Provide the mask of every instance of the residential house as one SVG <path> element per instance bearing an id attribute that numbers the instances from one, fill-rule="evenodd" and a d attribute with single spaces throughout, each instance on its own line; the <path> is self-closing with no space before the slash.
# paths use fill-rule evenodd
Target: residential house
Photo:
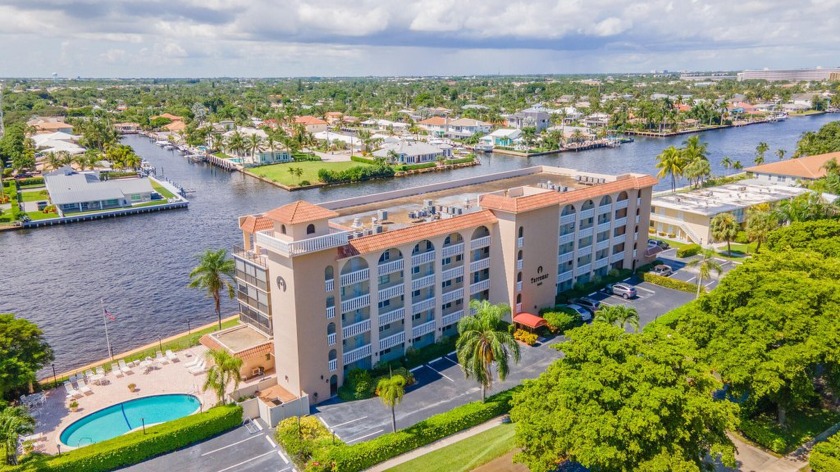
<path id="1" fill-rule="evenodd" d="M 342 122 L 343 112 L 326 112 L 325 115 L 325 119 L 327 123 L 331 126 Z"/>
<path id="2" fill-rule="evenodd" d="M 123 208 L 161 198 L 154 190 L 148 178 L 117 179 L 101 181 L 97 172 L 77 172 L 67 166 L 44 175 L 45 184 L 51 201 L 56 207 L 61 216 L 84 211 L 103 210 Z"/>
<path id="3" fill-rule="evenodd" d="M 114 127 L 117 132 L 121 134 L 136 134 L 140 132 L 141 128 L 140 124 L 131 122 L 125 122 L 123 123 L 118 123 L 114 124 Z"/>
<path id="4" fill-rule="evenodd" d="M 536 105 L 533 107 L 525 109 L 507 117 L 507 125 L 510 127 L 520 129 L 526 127 L 532 127 L 536 128 L 536 132 L 539 133 L 550 126 L 550 115 L 548 111 L 540 105 Z"/>
<path id="5" fill-rule="evenodd" d="M 603 128 L 607 127 L 609 123 L 610 115 L 605 113 L 593 113 L 584 118 L 583 123 L 587 126 L 593 128 Z"/>
<path id="6" fill-rule="evenodd" d="M 447 137 L 463 139 L 471 136 L 475 134 L 484 134 L 489 132 L 493 124 L 470 118 L 459 118 L 448 123 Z"/>
<path id="7" fill-rule="evenodd" d="M 327 130 L 328 124 L 326 121 L 316 117 L 308 115 L 304 116 L 300 116 L 295 118 L 295 125 L 303 125 L 307 133 L 314 133 Z"/>
<path id="8" fill-rule="evenodd" d="M 445 137 L 448 131 L 449 118 L 439 116 L 435 116 L 421 121 L 417 123 L 418 127 L 425 130 L 430 134 L 437 137 Z"/>
<path id="9" fill-rule="evenodd" d="M 815 155 L 767 163 L 743 169 L 757 180 L 795 186 L 799 181 L 813 181 L 826 176 L 826 164 L 830 161 L 840 164 L 840 151 L 826 154 Z"/>
<path id="10" fill-rule="evenodd" d="M 503 128 L 494 131 L 486 136 L 481 137 L 479 141 L 481 145 L 494 147 L 497 146 L 512 147 L 521 140 L 521 131 L 518 129 L 513 129 Z"/>
<path id="11" fill-rule="evenodd" d="M 451 147 L 448 146 L 442 147 L 435 146 L 421 141 L 401 140 L 395 143 L 387 143 L 380 149 L 373 152 L 373 156 L 379 158 L 384 158 L 400 164 L 417 164 L 430 162 L 434 162 L 441 158 L 447 159 L 452 157 Z"/>

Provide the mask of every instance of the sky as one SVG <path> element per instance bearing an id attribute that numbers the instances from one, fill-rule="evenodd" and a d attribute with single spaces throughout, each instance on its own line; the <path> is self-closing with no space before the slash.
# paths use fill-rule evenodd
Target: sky
<path id="1" fill-rule="evenodd" d="M 649 72 L 653 70 L 734 70 L 840 66 L 840 0 L 424 0 L 0 0 L 0 77 L 119 77 L 249 77 L 533 74 Z"/>

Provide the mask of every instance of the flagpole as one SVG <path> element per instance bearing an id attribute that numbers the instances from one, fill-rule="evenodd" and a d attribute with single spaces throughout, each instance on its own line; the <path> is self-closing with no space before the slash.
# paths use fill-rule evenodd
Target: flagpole
<path id="1" fill-rule="evenodd" d="M 106 311 L 104 305 L 104 300 L 100 298 L 103 318 L 103 321 L 105 328 L 106 341 L 108 349 L 109 356 L 112 361 L 114 360 L 111 345 L 109 338 L 109 334 L 108 330 L 107 321 Z"/>

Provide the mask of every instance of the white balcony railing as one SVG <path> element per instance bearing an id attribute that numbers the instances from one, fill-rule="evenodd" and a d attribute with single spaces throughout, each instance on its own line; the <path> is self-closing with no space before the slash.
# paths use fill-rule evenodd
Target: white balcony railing
<path id="1" fill-rule="evenodd" d="M 516 261 L 516 269 L 518 270 L 522 270 L 523 266 L 523 259 L 522 261 L 521 259 Z"/>
<path id="2" fill-rule="evenodd" d="M 573 260 L 574 256 L 574 252 L 566 252 L 568 253 L 560 254 L 558 257 L 558 264 L 563 264 Z"/>
<path id="3" fill-rule="evenodd" d="M 478 238 L 472 240 L 470 246 L 472 250 L 477 249 L 489 246 L 491 241 L 491 237 L 489 236 Z"/>
<path id="4" fill-rule="evenodd" d="M 378 296 L 379 301 L 387 300 L 391 298 L 399 296 L 404 294 L 404 290 L 405 288 L 404 284 L 399 284 L 394 286 L 380 290 L 379 289 Z"/>
<path id="5" fill-rule="evenodd" d="M 327 319 L 331 319 L 335 318 L 335 306 L 331 306 L 326 308 L 326 315 Z"/>
<path id="6" fill-rule="evenodd" d="M 569 270 L 558 275 L 557 280 L 558 284 L 572 279 L 573 277 L 573 271 Z"/>
<path id="7" fill-rule="evenodd" d="M 379 325 L 381 326 L 404 319 L 405 317 L 405 308 L 399 308 L 394 310 L 393 310 L 379 315 Z"/>
<path id="8" fill-rule="evenodd" d="M 520 281 L 516 283 L 516 290 L 517 292 L 521 292 L 522 291 L 523 283 L 524 282 Z"/>
<path id="9" fill-rule="evenodd" d="M 515 312 L 518 313 L 516 314 L 521 313 L 522 309 L 522 303 L 517 303 L 515 306 Z"/>
<path id="10" fill-rule="evenodd" d="M 431 274 L 412 281 L 412 290 L 419 290 L 419 289 L 434 285 L 435 281 L 435 275 Z"/>
<path id="11" fill-rule="evenodd" d="M 368 280 L 369 278 L 369 269 L 363 269 L 354 271 L 347 274 L 341 275 L 340 279 L 340 283 L 341 287 L 344 287 L 356 283 Z"/>
<path id="12" fill-rule="evenodd" d="M 444 327 L 458 322 L 464 315 L 464 310 L 459 310 L 450 314 L 449 314 L 442 317 L 441 325 Z"/>
<path id="13" fill-rule="evenodd" d="M 573 213 L 574 214 L 564 215 L 560 217 L 560 224 L 563 225 L 574 223 L 576 219 L 576 215 Z"/>
<path id="14" fill-rule="evenodd" d="M 473 295 L 482 291 L 490 289 L 490 280 L 489 279 L 475 283 L 470 286 L 470 294 Z"/>
<path id="15" fill-rule="evenodd" d="M 606 222 L 599 224 L 598 224 L 596 228 L 598 233 L 604 232 L 609 230 L 611 226 L 611 222 L 610 221 L 606 221 Z"/>
<path id="16" fill-rule="evenodd" d="M 614 236 L 612 239 L 612 243 L 615 244 L 620 244 L 625 242 L 626 240 L 626 234 L 620 234 L 622 235 Z"/>
<path id="17" fill-rule="evenodd" d="M 594 265 L 593 266 L 595 269 L 599 269 L 608 265 L 609 263 L 609 257 L 605 257 L 603 258 L 595 261 Z"/>
<path id="18" fill-rule="evenodd" d="M 412 256 L 412 266 L 415 266 L 434 261 L 436 252 L 433 250 L 423 253 Z"/>
<path id="19" fill-rule="evenodd" d="M 401 332 L 394 335 L 381 339 L 379 343 L 379 350 L 387 349 L 402 343 L 405 341 L 405 332 Z"/>
<path id="20" fill-rule="evenodd" d="M 443 293 L 442 298 L 442 303 L 447 303 L 452 302 L 456 300 L 464 298 L 464 291 L 462 287 L 458 289 Z"/>
<path id="21" fill-rule="evenodd" d="M 403 270 L 404 264 L 404 260 L 402 259 L 396 260 L 378 264 L 378 275 L 381 276 L 396 272 Z"/>
<path id="22" fill-rule="evenodd" d="M 365 320 L 360 322 L 344 327 L 342 331 L 343 337 L 345 339 L 364 333 L 369 332 L 371 327 L 370 320 Z"/>
<path id="23" fill-rule="evenodd" d="M 623 209 L 628 207 L 628 204 L 629 200 L 622 200 L 616 202 L 615 207 L 618 210 Z"/>
<path id="24" fill-rule="evenodd" d="M 589 228 L 582 229 L 578 231 L 578 236 L 579 238 L 583 238 L 588 237 L 593 235 L 594 231 L 593 227 L 589 227 Z"/>
<path id="25" fill-rule="evenodd" d="M 517 240 L 517 248 L 521 248 L 520 249 L 524 247 L 524 237 L 519 237 Z"/>
<path id="26" fill-rule="evenodd" d="M 605 205 L 600 205 L 598 208 L 598 213 L 601 214 L 605 214 L 610 212 L 611 210 L 611 204 L 607 204 Z"/>
<path id="27" fill-rule="evenodd" d="M 451 280 L 464 275 L 464 268 L 461 264 L 461 266 L 456 267 L 442 272 L 441 280 L 444 281 Z"/>
<path id="28" fill-rule="evenodd" d="M 584 264 L 586 265 L 579 266 L 575 272 L 577 276 L 579 276 L 587 274 L 591 271 L 591 264 Z"/>
<path id="29" fill-rule="evenodd" d="M 327 338 L 329 347 L 330 346 L 332 346 L 336 344 L 336 333 L 330 333 L 332 334 L 328 334 Z"/>
<path id="30" fill-rule="evenodd" d="M 575 233 L 573 232 L 571 233 L 565 234 L 560 236 L 559 240 L 559 244 L 563 245 L 574 241 L 575 237 Z"/>
<path id="31" fill-rule="evenodd" d="M 434 331 L 436 327 L 436 323 L 434 319 L 430 321 L 417 326 L 413 327 L 412 332 L 412 339 Z"/>
<path id="32" fill-rule="evenodd" d="M 635 223 L 638 224 L 640 223 L 640 215 L 636 215 L 635 218 Z"/>
<path id="33" fill-rule="evenodd" d="M 464 243 L 458 243 L 453 245 L 444 247 L 442 250 L 442 257 L 447 258 L 445 257 L 450 257 L 455 256 L 464 252 Z"/>
<path id="34" fill-rule="evenodd" d="M 608 248 L 610 244 L 610 240 L 609 239 L 597 242 L 595 246 L 595 250 L 598 251 Z"/>
<path id="35" fill-rule="evenodd" d="M 365 294 L 342 302 L 341 307 L 342 313 L 346 313 L 352 311 L 366 307 L 370 305 L 370 294 Z"/>
<path id="36" fill-rule="evenodd" d="M 490 258 L 486 256 L 486 258 L 470 263 L 470 272 L 475 272 L 490 268 Z"/>
<path id="37" fill-rule="evenodd" d="M 610 261 L 614 263 L 620 261 L 624 259 L 625 255 L 622 251 L 621 253 L 614 254 L 610 257 Z"/>
<path id="38" fill-rule="evenodd" d="M 268 230 L 255 233 L 257 245 L 276 251 L 285 256 L 290 257 L 333 248 L 346 245 L 348 241 L 350 233 L 349 231 L 341 231 L 330 234 L 292 242 L 283 241 L 273 236 L 273 230 Z"/>
<path id="39" fill-rule="evenodd" d="M 615 227 L 617 228 L 622 226 L 626 226 L 627 222 L 627 218 L 625 217 L 621 218 L 619 218 L 615 220 Z"/>
<path id="40" fill-rule="evenodd" d="M 435 306 L 435 297 L 433 296 L 426 299 L 412 304 L 412 313 L 415 314 L 420 313 L 427 310 L 433 309 Z"/>
<path id="41" fill-rule="evenodd" d="M 334 360 L 330 360 L 328 364 L 329 370 L 331 372 L 333 372 L 337 371 L 337 359 L 332 359 Z"/>
<path id="42" fill-rule="evenodd" d="M 580 220 L 583 220 L 589 218 L 594 217 L 595 211 L 594 207 L 590 209 L 580 211 L 579 216 L 580 214 Z"/>
<path id="43" fill-rule="evenodd" d="M 346 365 L 355 362 L 371 355 L 371 346 L 372 345 L 368 344 L 353 350 L 343 353 L 343 364 Z"/>
<path id="44" fill-rule="evenodd" d="M 328 292 L 332 292 L 334 289 L 334 280 L 332 279 L 328 280 L 325 280 L 325 291 Z"/>

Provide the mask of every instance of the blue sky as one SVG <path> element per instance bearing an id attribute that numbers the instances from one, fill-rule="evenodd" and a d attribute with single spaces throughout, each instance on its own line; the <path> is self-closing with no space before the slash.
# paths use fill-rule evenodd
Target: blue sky
<path id="1" fill-rule="evenodd" d="M 48 76 L 54 72 L 63 77 L 196 77 L 233 76 L 263 77 L 312 76 L 526 74 L 546 73 L 647 72 L 651 70 L 730 70 L 770 68 L 831 67 L 840 65 L 840 0 L 644 0 L 640 1 L 586 0 L 428 0 L 352 0 L 0 0 L 0 76 Z"/>

